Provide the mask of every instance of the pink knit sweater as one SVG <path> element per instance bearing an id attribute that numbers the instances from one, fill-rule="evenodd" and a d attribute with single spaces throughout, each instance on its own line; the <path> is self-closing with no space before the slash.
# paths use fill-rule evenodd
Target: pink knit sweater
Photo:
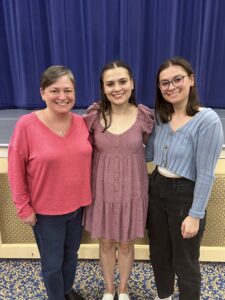
<path id="1" fill-rule="evenodd" d="M 71 212 L 82 206 L 90 205 L 91 201 L 90 176 L 92 149 L 88 139 L 89 134 L 86 126 L 81 116 L 73 114 L 72 124 L 69 130 L 65 136 L 61 137 L 54 133 L 39 120 L 34 112 L 20 118 L 15 129 L 9 146 L 8 161 L 8 174 L 13 198 L 17 211 L 18 216 L 22 219 L 28 216 L 33 212 L 46 215 L 59 215 Z"/>

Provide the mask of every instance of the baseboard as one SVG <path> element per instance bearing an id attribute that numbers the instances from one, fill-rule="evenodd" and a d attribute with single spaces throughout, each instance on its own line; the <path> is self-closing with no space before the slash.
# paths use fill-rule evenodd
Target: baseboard
<path id="1" fill-rule="evenodd" d="M 38 250 L 36 244 L 0 244 L 0 258 L 5 258 L 10 259 L 8 258 L 27 259 L 35 259 L 40 258 Z M 201 249 L 200 261 L 215 262 L 225 262 L 225 247 L 208 247 L 202 246 Z M 98 244 L 81 244 L 79 252 L 79 259 L 99 259 L 99 248 Z M 149 260 L 149 249 L 148 245 L 135 245 L 135 260 Z"/>

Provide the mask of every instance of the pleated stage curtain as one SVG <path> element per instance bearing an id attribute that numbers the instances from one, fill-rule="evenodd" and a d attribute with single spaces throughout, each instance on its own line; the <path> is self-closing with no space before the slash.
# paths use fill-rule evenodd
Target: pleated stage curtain
<path id="1" fill-rule="evenodd" d="M 72 69 L 75 75 L 77 84 L 77 108 L 85 108 L 91 103 L 99 98 L 99 77 L 100 71 L 104 64 L 115 59 L 125 60 L 132 68 L 134 75 L 138 102 L 154 107 L 154 91 L 156 71 L 161 63 L 166 59 L 173 56 L 183 56 L 191 62 L 195 71 L 201 101 L 203 105 L 215 108 L 225 108 L 225 78 L 224 74 L 225 66 L 225 0 L 219 0 L 86 0 L 0 0 L 0 108 L 38 108 L 43 106 L 39 91 L 39 82 L 41 73 L 49 66 L 55 64 L 62 64 Z"/>

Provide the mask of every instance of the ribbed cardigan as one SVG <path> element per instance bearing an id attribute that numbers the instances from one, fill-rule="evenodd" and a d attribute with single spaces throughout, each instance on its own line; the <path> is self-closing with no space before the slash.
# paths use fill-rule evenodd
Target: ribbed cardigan
<path id="1" fill-rule="evenodd" d="M 169 123 L 161 123 L 156 126 L 154 132 L 150 137 L 146 147 L 146 161 L 153 161 L 154 165 L 165 167 L 170 171 L 195 182 L 194 196 L 192 206 L 189 212 L 190 216 L 202 219 L 205 214 L 205 210 L 209 199 L 213 183 L 215 178 L 214 173 L 215 167 L 221 151 L 224 138 L 224 136 L 221 122 L 217 114 L 211 108 L 204 108 L 185 124 L 175 131 L 172 130 Z"/>

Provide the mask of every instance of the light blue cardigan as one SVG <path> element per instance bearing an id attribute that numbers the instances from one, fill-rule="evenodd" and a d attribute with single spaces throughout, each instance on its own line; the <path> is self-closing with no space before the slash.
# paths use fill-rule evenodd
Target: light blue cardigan
<path id="1" fill-rule="evenodd" d="M 211 108 L 204 108 L 183 126 L 174 132 L 168 123 L 162 124 L 164 123 L 156 124 L 154 132 L 150 137 L 146 146 L 146 161 L 152 161 L 156 165 L 164 167 L 180 176 L 187 178 L 195 182 L 194 197 L 192 206 L 189 212 L 189 215 L 196 218 L 203 218 L 205 214 L 205 210 L 209 199 L 214 179 L 214 170 L 221 151 L 224 138 L 224 136 L 221 122 L 217 114 Z"/>

